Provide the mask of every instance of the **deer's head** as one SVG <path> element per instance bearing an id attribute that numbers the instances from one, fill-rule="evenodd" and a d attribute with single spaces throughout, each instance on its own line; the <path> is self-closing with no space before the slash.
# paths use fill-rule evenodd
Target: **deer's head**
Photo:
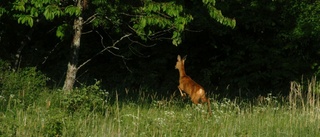
<path id="1" fill-rule="evenodd" d="M 187 55 L 185 56 L 181 59 L 181 57 L 179 54 L 177 57 L 177 60 L 175 68 L 178 69 L 182 68 L 184 65 L 184 63 L 186 59 Z"/>

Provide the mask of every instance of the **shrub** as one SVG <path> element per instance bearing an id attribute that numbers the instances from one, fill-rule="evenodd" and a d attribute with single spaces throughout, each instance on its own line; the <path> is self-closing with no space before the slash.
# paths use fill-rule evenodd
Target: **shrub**
<path id="1" fill-rule="evenodd" d="M 63 132 L 63 128 L 64 128 L 66 123 L 65 122 L 68 117 L 67 118 L 67 114 L 62 111 L 61 111 L 58 109 L 53 109 L 49 112 L 51 113 L 48 113 L 46 118 L 47 118 L 45 125 L 45 127 L 43 133 L 44 136 L 55 137 L 57 137 L 62 136 Z"/>
<path id="2" fill-rule="evenodd" d="M 14 103 L 23 107 L 27 107 L 28 105 L 32 104 L 34 100 L 38 97 L 39 93 L 45 89 L 47 79 L 48 79 L 45 75 L 38 71 L 37 71 L 35 67 L 32 67 L 24 68 L 16 72 L 11 71 L 9 68 L 10 68 L 8 64 L 3 62 L 4 61 L 0 61 L 0 100 L 1 106 L 0 104 L 1 109 L 8 107 L 13 103 Z"/>
<path id="3" fill-rule="evenodd" d="M 100 112 L 103 114 L 106 110 L 106 104 L 108 100 L 108 95 L 109 93 L 104 90 L 103 91 L 100 87 L 100 81 L 96 81 L 96 83 L 92 85 L 74 89 L 72 92 L 68 92 L 63 98 L 62 103 L 67 110 L 72 113 L 76 112 L 77 111 L 84 111 L 89 112 L 93 111 Z"/>

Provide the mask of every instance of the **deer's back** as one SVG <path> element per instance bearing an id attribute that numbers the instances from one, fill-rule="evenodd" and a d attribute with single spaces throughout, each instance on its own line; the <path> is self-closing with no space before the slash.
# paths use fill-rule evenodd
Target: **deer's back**
<path id="1" fill-rule="evenodd" d="M 180 88 L 184 91 L 189 94 L 193 94 L 191 93 L 196 92 L 200 89 L 203 89 L 203 87 L 201 86 L 193 80 L 188 76 L 183 76 L 185 77 L 181 77 L 179 81 L 180 84 L 179 85 Z"/>

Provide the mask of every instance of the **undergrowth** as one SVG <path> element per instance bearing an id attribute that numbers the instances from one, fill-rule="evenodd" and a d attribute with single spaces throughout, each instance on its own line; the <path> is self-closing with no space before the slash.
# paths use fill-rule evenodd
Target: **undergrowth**
<path id="1" fill-rule="evenodd" d="M 0 136 L 47 136 L 51 137 L 64 136 L 137 136 L 141 137 L 158 136 L 254 136 L 316 136 L 320 134 L 320 128 L 319 124 L 320 120 L 319 84 L 315 78 L 307 82 L 309 84 L 301 84 L 297 82 L 292 82 L 290 94 L 288 97 L 275 96 L 271 94 L 264 96 L 260 96 L 252 101 L 244 100 L 240 98 L 230 99 L 226 98 L 219 100 L 211 97 L 212 116 L 208 116 L 205 105 L 195 105 L 187 100 L 182 100 L 179 96 L 161 97 L 156 94 L 142 89 L 138 91 L 131 91 L 129 88 L 124 91 L 108 91 L 101 89 L 99 81 L 92 85 L 79 87 L 70 92 L 65 92 L 58 89 L 47 89 L 40 81 L 45 79 L 42 74 L 32 69 L 28 69 L 24 71 L 32 72 L 24 78 L 22 74 L 15 74 L 23 77 L 12 76 L 11 78 L 21 81 L 12 87 L 2 81 L 0 99 Z M 29 81 L 35 81 L 34 85 L 27 82 L 22 82 L 24 80 Z M 3 72 L 0 79 L 8 78 Z M 20 95 L 22 90 L 28 94 Z M 122 97 L 117 93 L 126 93 Z M 139 97 L 132 97 L 135 93 Z M 35 90 L 35 94 L 30 92 Z"/>

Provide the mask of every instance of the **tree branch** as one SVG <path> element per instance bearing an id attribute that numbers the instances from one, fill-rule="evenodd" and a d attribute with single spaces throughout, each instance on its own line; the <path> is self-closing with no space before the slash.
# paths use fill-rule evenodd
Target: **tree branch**
<path id="1" fill-rule="evenodd" d="M 159 37 L 167 34 L 169 34 L 167 33 L 171 31 L 174 30 L 174 27 L 169 28 L 161 31 L 158 31 L 148 36 L 145 35 L 147 34 L 138 33 L 135 29 L 128 25 L 129 28 L 137 34 L 140 35 L 146 36 L 148 38 L 146 39 L 153 40 L 172 40 L 172 38 L 166 37 Z"/>
<path id="2" fill-rule="evenodd" d="M 115 42 L 111 45 L 113 46 L 104 46 L 103 40 L 103 36 L 97 32 L 100 35 L 101 39 L 101 44 L 103 45 L 104 49 L 103 49 L 99 52 L 93 56 L 89 59 L 85 61 L 85 62 L 78 66 L 77 70 L 78 68 L 78 70 L 89 62 L 95 57 L 104 52 L 107 51 L 113 55 L 119 57 L 123 58 L 121 59 L 126 59 L 125 57 L 120 55 L 116 54 L 109 49 L 117 49 L 117 50 L 120 48 L 116 47 L 117 44 L 125 38 L 126 38 L 132 35 L 132 33 L 127 34 L 123 36 Z M 126 68 L 130 71 L 131 73 L 130 69 Z"/>
<path id="3" fill-rule="evenodd" d="M 128 39 L 132 42 L 130 43 L 135 43 L 144 47 L 152 47 L 156 46 L 156 44 L 148 45 L 142 44 L 141 42 L 133 40 L 129 38 Z"/>
<path id="4" fill-rule="evenodd" d="M 92 22 L 92 21 L 96 19 L 96 17 L 97 13 L 91 16 L 85 21 L 84 20 L 83 24 L 88 24 Z"/>
<path id="5" fill-rule="evenodd" d="M 52 53 L 54 52 L 57 47 L 61 42 L 58 42 L 53 48 L 50 52 L 49 50 L 49 54 L 45 57 L 44 56 L 44 61 L 43 59 L 42 64 L 44 64 Z"/>

